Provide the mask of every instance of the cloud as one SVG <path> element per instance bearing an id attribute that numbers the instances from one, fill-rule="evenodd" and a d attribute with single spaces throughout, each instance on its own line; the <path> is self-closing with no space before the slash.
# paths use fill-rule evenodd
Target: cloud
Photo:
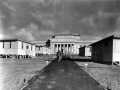
<path id="1" fill-rule="evenodd" d="M 35 33 L 37 33 L 38 29 L 37 25 L 36 25 L 32 23 L 25 28 L 20 29 L 19 31 L 15 31 L 15 36 L 19 38 L 21 38 L 21 37 L 28 40 L 35 40 L 34 32 Z M 12 27 L 13 30 L 16 30 L 14 29 L 16 28 Z"/>
<path id="2" fill-rule="evenodd" d="M 101 10 L 99 10 L 99 11 L 87 17 L 85 17 L 80 20 L 79 21 L 79 22 L 82 26 L 82 32 L 87 33 L 85 34 L 92 35 L 92 34 L 95 35 L 103 35 L 103 36 L 108 33 L 113 31 L 116 30 L 118 25 L 117 26 L 119 15 L 118 17 L 118 13 L 106 12 L 105 12 Z M 103 32 L 104 30 L 104 34 Z"/>
<path id="3" fill-rule="evenodd" d="M 16 9 L 11 5 L 6 2 L 2 2 L 4 6 L 5 5 L 9 10 L 13 11 L 16 11 Z"/>
<path id="4" fill-rule="evenodd" d="M 35 13 L 31 13 L 33 17 L 37 20 L 42 23 L 43 26 L 54 27 L 55 25 L 54 17 L 53 13 L 45 13 L 37 12 Z"/>
<path id="5" fill-rule="evenodd" d="M 39 30 L 37 25 L 36 25 L 33 23 L 29 24 L 26 28 L 22 28 L 18 30 L 17 29 L 17 28 L 13 26 L 9 29 L 11 31 L 8 33 L 13 32 L 15 33 L 11 34 L 13 33 L 10 34 L 15 36 L 13 37 L 19 38 L 25 40 L 23 39 L 28 40 L 39 40 L 37 39 L 41 40 L 44 39 L 42 40 L 47 40 L 49 37 L 49 35 L 54 35 L 55 33 L 53 31 L 49 30 L 40 30 L 42 29 Z"/>
<path id="6" fill-rule="evenodd" d="M 69 34 L 70 33 L 69 30 L 65 30 L 62 32 L 56 32 L 51 30 L 47 30 L 39 29 L 38 26 L 33 23 L 29 24 L 26 28 L 22 28 L 19 30 L 17 30 L 17 28 L 13 26 L 10 28 L 9 27 L 10 32 L 8 33 L 13 32 L 15 32 L 10 34 L 17 38 L 29 40 L 47 40 L 48 39 L 50 35 L 61 34 Z"/>
<path id="7" fill-rule="evenodd" d="M 99 36 L 94 36 L 94 37 L 91 35 L 84 35 L 80 37 L 82 38 L 80 39 L 85 40 L 99 40 L 103 38 Z"/>
<path id="8" fill-rule="evenodd" d="M 15 32 L 16 35 L 20 37 L 20 36 L 24 37 L 24 40 L 26 38 L 28 40 L 35 40 L 34 35 L 33 37 L 32 32 L 29 31 L 24 28 L 20 29 L 19 31 Z"/>
<path id="9" fill-rule="evenodd" d="M 117 20 L 117 24 L 116 29 L 112 31 L 107 34 L 108 36 L 113 35 L 120 35 L 120 15 L 119 18 Z"/>
<path id="10" fill-rule="evenodd" d="M 45 36 L 54 35 L 55 33 L 50 30 L 49 31 L 41 30 L 40 29 L 39 35 Z"/>
<path id="11" fill-rule="evenodd" d="M 96 26 L 94 22 L 94 15 L 90 15 L 89 17 L 85 17 L 78 21 L 81 23 L 86 25 L 87 26 L 92 27 L 96 27 Z"/>
<path id="12" fill-rule="evenodd" d="M 115 30 L 115 31 L 108 33 L 107 36 L 114 35 L 120 35 L 120 30 Z"/>
<path id="13" fill-rule="evenodd" d="M 24 33 L 28 33 L 28 37 L 29 35 L 28 39 L 41 39 L 49 36 L 47 35 L 49 34 L 53 34 L 76 33 L 82 35 L 90 36 L 97 37 L 95 36 L 101 37 L 105 36 L 109 33 L 111 33 L 115 31 L 120 29 L 119 27 L 120 20 L 119 22 L 120 5 L 120 1 L 116 0 L 111 0 L 113 1 L 107 0 L 88 0 L 61 0 L 3 0 L 5 1 L 2 0 L 2 6 L 0 3 L 1 11 L 5 17 L 2 22 L 3 29 L 4 27 L 4 32 L 8 34 L 8 35 L 12 34 L 13 36 L 14 31 L 20 34 L 19 37 L 21 36 L 27 37 Z M 12 31 L 10 30 L 10 27 L 15 30 Z"/>
<path id="14" fill-rule="evenodd" d="M 2 19 L 5 18 L 0 9 L 0 39 L 4 38 L 3 30 Z"/>

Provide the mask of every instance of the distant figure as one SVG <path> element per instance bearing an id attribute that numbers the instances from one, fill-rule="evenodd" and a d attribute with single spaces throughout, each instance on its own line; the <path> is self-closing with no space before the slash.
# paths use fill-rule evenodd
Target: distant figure
<path id="1" fill-rule="evenodd" d="M 61 52 L 62 51 L 58 50 L 57 55 L 56 55 L 59 63 L 59 61 L 60 61 L 62 57 L 61 56 Z"/>
<path id="2" fill-rule="evenodd" d="M 63 58 L 64 57 L 63 48 L 61 51 L 61 57 Z"/>
<path id="3" fill-rule="evenodd" d="M 64 57 L 67 58 L 68 57 L 67 52 L 66 50 L 65 53 Z"/>

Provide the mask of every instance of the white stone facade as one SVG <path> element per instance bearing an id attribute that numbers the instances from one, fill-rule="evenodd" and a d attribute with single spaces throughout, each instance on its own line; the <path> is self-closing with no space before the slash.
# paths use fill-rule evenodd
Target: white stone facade
<path id="1" fill-rule="evenodd" d="M 62 50 L 63 48 L 63 52 L 66 52 L 70 54 L 79 54 L 79 48 L 85 45 L 87 45 L 93 42 L 94 41 L 90 42 L 92 41 L 85 41 L 81 39 L 80 35 L 74 34 L 64 34 L 62 35 L 54 35 L 50 37 L 50 45 L 51 51 L 50 49 L 50 54 L 56 54 L 56 53 L 58 50 Z"/>

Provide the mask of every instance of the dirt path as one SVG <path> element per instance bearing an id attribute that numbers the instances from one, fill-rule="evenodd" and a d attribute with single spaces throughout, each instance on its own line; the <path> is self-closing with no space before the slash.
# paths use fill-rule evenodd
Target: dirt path
<path id="1" fill-rule="evenodd" d="M 72 61 L 68 60 L 63 60 L 59 62 L 55 61 L 53 61 L 41 71 L 28 82 L 28 85 L 22 90 L 103 90 L 103 87 L 92 78 L 83 70 L 78 65 Z"/>

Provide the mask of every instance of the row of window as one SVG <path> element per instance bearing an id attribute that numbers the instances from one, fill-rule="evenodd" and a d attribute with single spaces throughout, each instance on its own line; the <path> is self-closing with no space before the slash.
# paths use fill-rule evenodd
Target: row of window
<path id="1" fill-rule="evenodd" d="M 26 49 L 29 49 L 29 45 L 28 46 L 27 44 Z M 21 47 L 23 50 L 23 44 L 22 42 L 22 47 Z M 32 47 L 31 45 L 31 49 L 32 51 Z"/>
<path id="2" fill-rule="evenodd" d="M 40 50 L 41 47 L 38 47 L 37 45 L 36 50 Z"/>
<path id="3" fill-rule="evenodd" d="M 29 49 L 30 48 L 29 45 L 26 45 L 26 49 Z M 21 48 L 23 49 L 23 42 Z M 31 44 L 31 46 L 31 51 L 33 48 Z"/>
<path id="4" fill-rule="evenodd" d="M 55 47 L 58 47 L 56 46 L 61 47 L 59 46 L 64 47 L 62 46 L 68 47 L 66 46 L 70 47 L 72 45 L 73 46 L 75 44 L 55 44 Z"/>
<path id="5" fill-rule="evenodd" d="M 11 49 L 12 44 L 10 41 L 9 49 L 10 47 Z M 29 45 L 26 45 L 26 49 L 29 49 Z M 5 48 L 5 45 L 3 41 L 3 48 Z M 21 48 L 23 49 L 23 42 Z M 33 49 L 32 45 L 31 47 L 31 51 Z"/>
<path id="6" fill-rule="evenodd" d="M 5 45 L 4 46 L 4 41 L 3 44 L 3 49 Z M 11 47 L 11 41 L 10 43 L 10 49 Z"/>

